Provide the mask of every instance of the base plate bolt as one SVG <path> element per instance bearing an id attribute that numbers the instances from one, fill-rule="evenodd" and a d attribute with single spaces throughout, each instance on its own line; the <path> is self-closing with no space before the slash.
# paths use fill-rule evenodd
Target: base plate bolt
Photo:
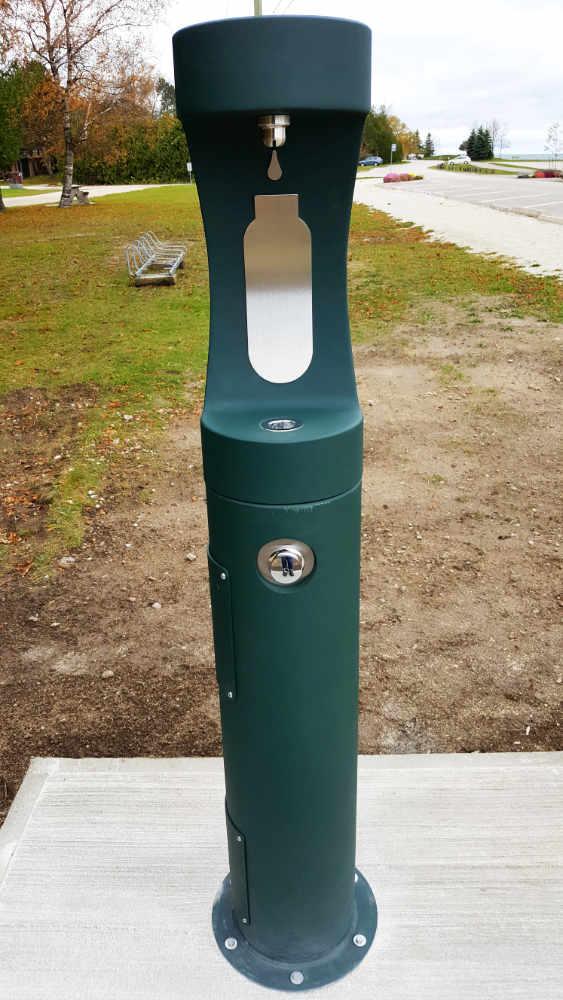
<path id="1" fill-rule="evenodd" d="M 304 980 L 304 976 L 302 972 L 298 970 L 292 971 L 289 977 L 290 981 L 293 985 L 301 985 Z"/>
<path id="2" fill-rule="evenodd" d="M 244 917 L 242 919 L 242 923 L 246 925 L 247 923 L 248 925 L 248 918 Z"/>
<path id="3" fill-rule="evenodd" d="M 225 940 L 225 948 L 230 951 L 232 951 L 236 949 L 238 945 L 237 939 L 233 937 L 227 937 Z"/>
<path id="4" fill-rule="evenodd" d="M 360 948 L 364 947 L 367 943 L 366 937 L 362 934 L 356 934 L 353 938 L 353 942 L 356 947 Z"/>

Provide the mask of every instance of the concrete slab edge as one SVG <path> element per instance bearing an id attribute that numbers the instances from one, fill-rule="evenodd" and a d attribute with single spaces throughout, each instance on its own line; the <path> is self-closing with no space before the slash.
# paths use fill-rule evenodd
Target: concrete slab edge
<path id="1" fill-rule="evenodd" d="M 40 800 L 44 787 L 50 776 L 58 770 L 60 763 L 59 758 L 32 758 L 29 768 L 11 806 L 0 832 L 0 887 L 4 881 L 21 839 L 35 809 Z"/>

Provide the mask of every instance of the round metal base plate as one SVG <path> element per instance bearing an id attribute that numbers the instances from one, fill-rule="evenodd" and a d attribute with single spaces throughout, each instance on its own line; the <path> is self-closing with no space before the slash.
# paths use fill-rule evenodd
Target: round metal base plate
<path id="1" fill-rule="evenodd" d="M 253 948 L 246 939 L 233 913 L 231 898 L 230 876 L 226 877 L 214 902 L 212 920 L 214 934 L 220 950 L 229 963 L 249 979 L 269 988 L 297 992 L 319 987 L 343 977 L 363 960 L 373 941 L 377 924 L 377 906 L 369 885 L 363 876 L 357 871 L 355 886 L 355 918 L 349 934 L 337 947 L 321 958 L 311 961 L 289 963 L 270 959 Z"/>

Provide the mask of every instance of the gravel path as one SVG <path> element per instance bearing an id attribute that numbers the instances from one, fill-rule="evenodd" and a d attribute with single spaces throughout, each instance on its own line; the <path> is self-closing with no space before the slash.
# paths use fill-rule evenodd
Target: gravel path
<path id="1" fill-rule="evenodd" d="M 383 185 L 381 178 L 363 179 L 356 183 L 355 200 L 387 213 L 396 219 L 412 222 L 429 231 L 432 239 L 452 242 L 478 253 L 490 253 L 510 258 L 530 273 L 555 275 L 563 279 L 563 225 L 480 205 L 455 200 L 455 191 L 449 196 L 432 194 L 425 190 L 417 190 L 416 182 Z"/>

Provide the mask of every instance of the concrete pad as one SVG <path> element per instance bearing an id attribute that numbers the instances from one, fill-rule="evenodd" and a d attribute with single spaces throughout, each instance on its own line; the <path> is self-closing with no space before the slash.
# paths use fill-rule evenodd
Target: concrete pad
<path id="1" fill-rule="evenodd" d="M 276 995 L 241 978 L 219 955 L 211 931 L 211 902 L 227 868 L 223 806 L 223 776 L 221 759 L 41 760 L 34 760 L 0 835 L 0 996 L 6 1000 L 243 1000 Z M 559 1000 L 563 997 L 563 855 L 562 792 L 563 753 L 363 757 L 360 761 L 358 865 L 372 884 L 379 906 L 379 926 L 373 948 L 360 967 L 347 978 L 307 996 L 341 1000 Z"/>

